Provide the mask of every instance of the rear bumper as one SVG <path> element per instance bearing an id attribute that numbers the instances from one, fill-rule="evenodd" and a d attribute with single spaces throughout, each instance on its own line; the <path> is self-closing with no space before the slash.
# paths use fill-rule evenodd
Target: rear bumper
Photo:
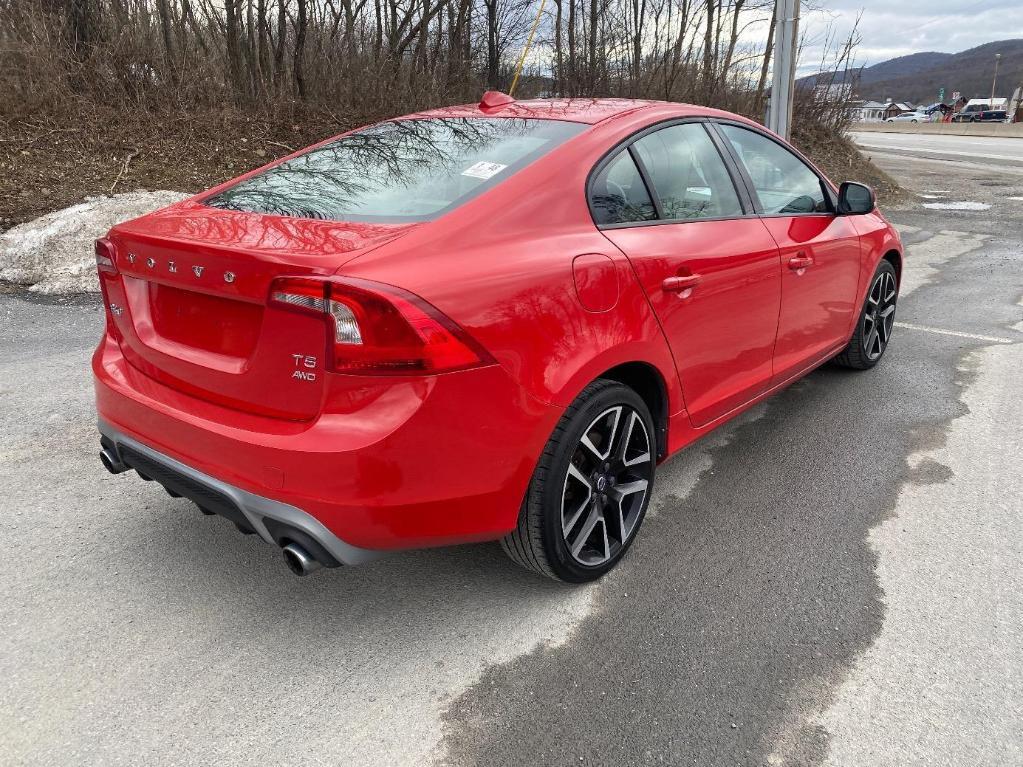
<path id="1" fill-rule="evenodd" d="M 437 546 L 498 539 L 513 528 L 537 459 L 563 410 L 532 399 L 499 365 L 420 379 L 346 379 L 327 391 L 321 415 L 308 423 L 280 420 L 235 410 L 188 395 L 143 375 L 126 361 L 116 342 L 107 334 L 92 359 L 100 429 L 108 439 L 226 496 L 262 538 L 277 540 L 265 520 L 297 521 L 342 562 L 363 558 L 373 551 Z"/>
<path id="2" fill-rule="evenodd" d="M 301 543 L 312 550 L 316 559 L 326 566 L 362 564 L 379 556 L 377 552 L 352 546 L 339 538 L 312 516 L 294 506 L 245 491 L 186 465 L 125 435 L 100 419 L 99 424 L 103 448 L 111 453 L 121 465 L 135 470 L 148 479 L 157 481 L 174 494 L 190 499 L 205 511 L 219 514 L 233 521 L 242 529 L 256 533 L 268 543 L 279 545 L 289 541 Z"/>

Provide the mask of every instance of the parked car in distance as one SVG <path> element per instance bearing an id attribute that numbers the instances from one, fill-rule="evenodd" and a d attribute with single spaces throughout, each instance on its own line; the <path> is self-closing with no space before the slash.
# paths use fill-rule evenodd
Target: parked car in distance
<path id="1" fill-rule="evenodd" d="M 1006 122 L 1008 118 L 1008 114 L 1006 110 L 985 110 L 972 114 L 969 119 L 970 122 Z"/>
<path id="2" fill-rule="evenodd" d="M 926 113 L 918 112 L 908 112 L 890 117 L 886 119 L 886 122 L 892 123 L 897 122 L 913 122 L 911 123 L 925 122 L 929 121 L 929 117 Z"/>
<path id="3" fill-rule="evenodd" d="M 513 561 L 544 575 L 573 583 L 596 579 L 620 561 L 637 535 L 651 498 L 658 463 L 830 359 L 850 369 L 868 370 L 883 357 L 893 331 L 904 248 L 866 186 L 848 181 L 837 187 L 793 147 L 747 118 L 714 109 L 662 102 L 598 99 L 520 101 L 489 91 L 480 103 L 427 111 L 353 130 L 162 210 L 116 226 L 95 245 L 107 325 L 93 359 L 102 462 L 112 474 L 130 470 L 278 547 L 295 574 L 360 562 L 396 549 L 499 540 Z"/>
<path id="4" fill-rule="evenodd" d="M 977 115 L 990 109 L 990 104 L 984 103 L 969 103 L 962 110 L 954 114 L 952 118 L 952 122 L 972 122 Z"/>

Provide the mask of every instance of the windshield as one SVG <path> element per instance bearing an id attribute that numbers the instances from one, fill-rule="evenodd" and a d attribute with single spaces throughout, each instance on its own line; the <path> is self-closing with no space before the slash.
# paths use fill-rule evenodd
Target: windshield
<path id="1" fill-rule="evenodd" d="M 390 121 L 348 135 L 253 176 L 203 201 L 212 207 L 258 213 L 331 220 L 391 222 L 397 223 L 432 220 L 502 181 L 588 126 L 577 123 L 517 118 L 428 118 Z"/>

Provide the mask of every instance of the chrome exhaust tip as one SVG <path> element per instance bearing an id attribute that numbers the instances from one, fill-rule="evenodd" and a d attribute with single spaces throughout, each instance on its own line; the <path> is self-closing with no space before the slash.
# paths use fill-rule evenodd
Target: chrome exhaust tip
<path id="1" fill-rule="evenodd" d="M 103 448 L 100 453 L 100 459 L 104 467 L 112 474 L 118 474 L 124 472 L 129 468 L 122 463 L 113 452 L 106 448 Z"/>
<path id="2" fill-rule="evenodd" d="M 322 564 L 310 555 L 308 551 L 302 546 L 292 542 L 282 547 L 283 554 L 286 564 L 293 573 L 299 576 L 305 576 L 310 574 L 321 568 Z"/>

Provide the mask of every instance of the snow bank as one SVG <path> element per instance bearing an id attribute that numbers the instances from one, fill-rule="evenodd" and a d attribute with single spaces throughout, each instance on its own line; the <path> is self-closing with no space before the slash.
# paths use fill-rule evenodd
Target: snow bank
<path id="1" fill-rule="evenodd" d="M 137 191 L 118 195 L 87 198 L 85 202 L 50 213 L 32 221 L 16 226 L 0 235 L 0 280 L 31 286 L 30 291 L 47 294 L 66 294 L 98 291 L 93 244 L 95 239 L 104 235 L 114 225 L 184 199 L 189 195 L 171 191 Z"/>

